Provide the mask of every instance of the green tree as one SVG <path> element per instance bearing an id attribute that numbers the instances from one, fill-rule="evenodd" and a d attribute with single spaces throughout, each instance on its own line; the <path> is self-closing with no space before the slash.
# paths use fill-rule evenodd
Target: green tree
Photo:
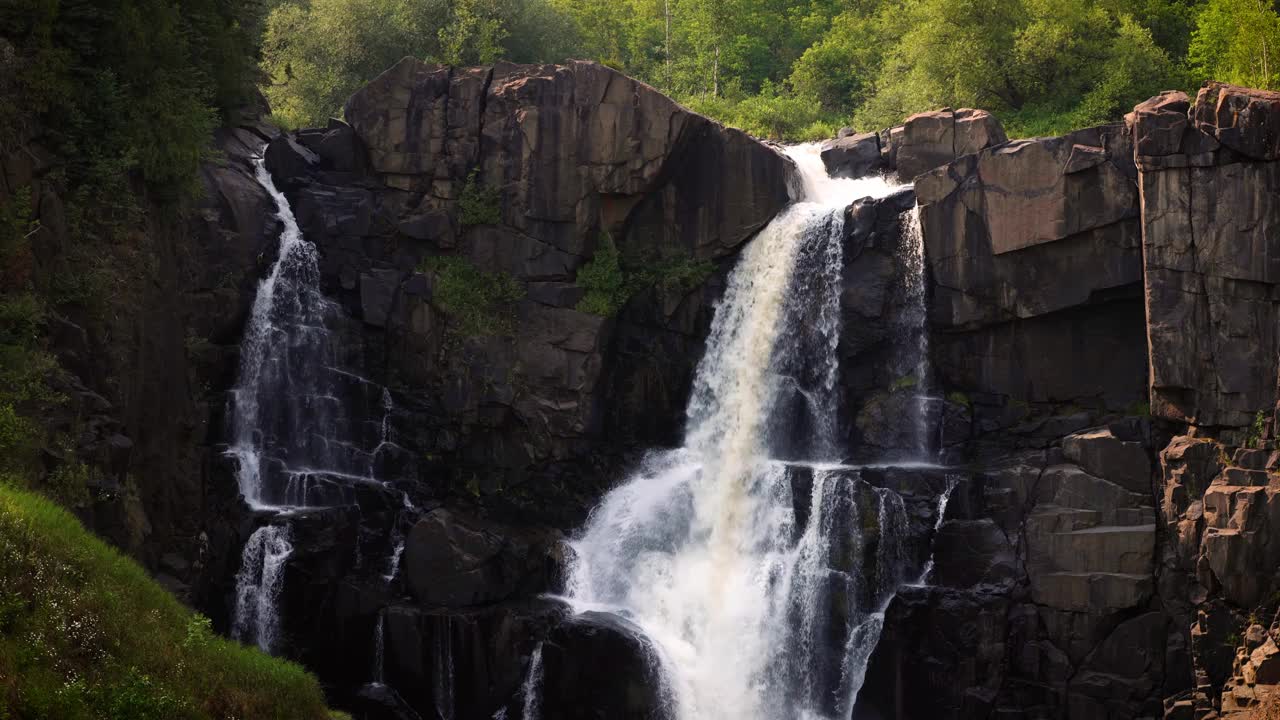
<path id="1" fill-rule="evenodd" d="M 1198 13 L 1188 53 L 1191 67 L 1203 79 L 1209 79 L 1262 88 L 1275 88 L 1280 85 L 1280 19 L 1273 4 L 1266 0 L 1208 0 Z"/>

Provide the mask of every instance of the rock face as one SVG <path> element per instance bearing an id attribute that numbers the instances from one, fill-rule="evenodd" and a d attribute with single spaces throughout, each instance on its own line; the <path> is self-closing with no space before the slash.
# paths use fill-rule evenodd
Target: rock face
<path id="1" fill-rule="evenodd" d="M 1142 275 L 1135 172 L 1129 135 L 1123 125 L 1086 129 L 1063 137 L 1018 141 L 989 148 L 922 175 L 916 185 L 934 292 L 930 310 L 936 348 L 934 357 L 945 384 L 1036 402 L 1123 408 L 1142 400 L 1145 351 L 1130 340 L 1144 323 L 1138 294 Z M 1072 350 L 1086 343 L 1100 350 L 1096 353 L 1079 353 Z"/>
<path id="2" fill-rule="evenodd" d="M 1280 165 L 1276 165 L 1275 128 L 1280 125 L 1280 96 L 1213 83 L 1201 89 L 1193 105 L 1183 93 L 1166 93 L 1139 105 L 1129 119 L 1136 139 L 1136 162 L 1140 167 L 1148 338 L 1151 348 L 1151 411 L 1161 417 L 1202 426 L 1245 426 L 1257 411 L 1270 407 L 1278 351 L 1276 285 L 1280 281 L 1279 210 L 1271 199 L 1280 187 Z"/>
<path id="3" fill-rule="evenodd" d="M 1022 451 L 983 463 L 984 471 L 956 488 L 934 545 L 934 569 L 926 585 L 901 589 L 887 611 L 883 636 L 873 656 L 858 706 L 869 717 L 1142 717 L 1158 710 L 1166 677 L 1164 645 L 1171 625 L 1155 598 L 1157 535 L 1148 468 L 1139 492 L 1127 488 L 1151 447 L 1146 423 L 1122 421 L 1068 435 L 1044 450 Z"/>

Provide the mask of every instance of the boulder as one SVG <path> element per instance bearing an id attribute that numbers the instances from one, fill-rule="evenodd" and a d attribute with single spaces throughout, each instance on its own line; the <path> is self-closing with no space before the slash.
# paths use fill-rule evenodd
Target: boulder
<path id="1" fill-rule="evenodd" d="M 1108 426 L 1073 434 L 1063 439 L 1063 450 L 1065 457 L 1093 475 L 1107 479 L 1135 493 L 1147 494 L 1151 491 L 1151 467 L 1144 444 L 1137 441 L 1128 441 L 1117 438 Z"/>
<path id="2" fill-rule="evenodd" d="M 1212 82 L 1205 85 L 1198 93 L 1194 110 L 1194 122 L 1201 132 L 1211 135 L 1224 146 L 1249 159 L 1268 162 L 1280 159 L 1280 92 L 1267 91 Z"/>
<path id="3" fill-rule="evenodd" d="M 952 162 L 958 158 L 1006 142 L 1007 138 L 998 119 L 985 111 L 970 109 L 944 110 L 916 114 L 906 119 L 900 139 L 895 140 L 893 149 L 899 181 L 906 183 L 913 182 L 919 175 Z"/>
<path id="4" fill-rule="evenodd" d="M 882 160 L 879 136 L 875 133 L 862 133 L 864 134 L 849 135 L 824 143 L 821 150 L 821 157 L 828 173 L 834 177 L 857 178 L 877 173 L 885 169 Z"/>
<path id="5" fill-rule="evenodd" d="M 634 624 L 614 614 L 590 611 L 568 618 L 552 630 L 542 647 L 542 680 L 532 688 L 539 693 L 541 717 L 571 720 L 663 720 L 671 717 L 672 702 L 671 689 L 665 686 L 657 652 Z"/>

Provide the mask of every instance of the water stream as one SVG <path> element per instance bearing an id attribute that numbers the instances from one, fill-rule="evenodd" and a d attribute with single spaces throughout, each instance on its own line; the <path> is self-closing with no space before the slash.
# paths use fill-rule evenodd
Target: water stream
<path id="1" fill-rule="evenodd" d="M 576 557 L 568 592 L 578 609 L 606 609 L 628 617 L 654 642 L 662 674 L 673 690 L 668 715 L 681 720 L 759 720 L 847 718 L 863 681 L 866 662 L 879 636 L 879 615 L 903 577 L 906 516 L 901 497 L 890 491 L 870 489 L 855 472 L 802 469 L 788 460 L 835 465 L 842 456 L 837 387 L 844 208 L 859 197 L 886 195 L 898 189 L 882 178 L 829 179 L 814 145 L 788 149 L 799 170 L 803 194 L 744 249 L 717 310 L 687 408 L 688 424 L 683 448 L 653 454 L 629 480 L 605 497 L 573 545 Z M 804 526 L 797 522 L 798 483 L 812 472 Z M 845 599 L 847 612 L 831 611 Z"/>

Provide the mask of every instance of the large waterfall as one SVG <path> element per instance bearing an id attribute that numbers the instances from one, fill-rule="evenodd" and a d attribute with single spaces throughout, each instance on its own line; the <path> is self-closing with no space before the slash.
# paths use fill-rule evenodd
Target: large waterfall
<path id="1" fill-rule="evenodd" d="M 577 609 L 601 609 L 628 616 L 653 642 L 668 689 L 669 715 L 684 720 L 754 720 L 848 718 L 880 630 L 880 610 L 903 578 L 906 556 L 901 541 L 908 520 L 901 496 L 863 484 L 855 470 L 838 466 L 842 456 L 837 387 L 844 210 L 856 198 L 886 195 L 897 189 L 881 178 L 829 179 L 814 145 L 789 149 L 802 181 L 802 196 L 746 246 L 718 306 L 687 410 L 688 423 L 684 448 L 652 455 L 636 474 L 604 499 L 573 546 L 576 558 L 568 594 Z"/>

